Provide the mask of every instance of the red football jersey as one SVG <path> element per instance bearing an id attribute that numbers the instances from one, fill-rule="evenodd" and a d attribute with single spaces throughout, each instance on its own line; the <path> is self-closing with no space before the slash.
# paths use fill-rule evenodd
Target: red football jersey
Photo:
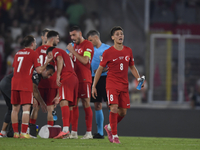
<path id="1" fill-rule="evenodd" d="M 32 79 L 33 69 L 34 69 L 39 66 L 41 66 L 38 54 L 33 50 L 28 48 L 24 48 L 24 49 L 19 50 L 16 54 L 14 58 L 13 66 L 14 68 L 14 76 L 13 74 L 11 89 L 14 90 L 29 91 L 33 91 L 33 86 Z"/>
<path id="2" fill-rule="evenodd" d="M 39 83 L 38 88 L 58 88 L 57 84 L 56 83 L 57 72 L 55 70 L 55 73 L 51 77 L 47 79 L 42 79 L 41 77 L 41 81 Z M 40 60 L 40 64 L 43 66 L 45 63 L 47 58 L 46 51 L 50 46 L 48 45 L 43 45 L 39 47 L 36 49 L 37 54 L 38 53 Z M 55 63 L 51 62 L 50 64 L 54 66 L 55 69 Z"/>
<path id="3" fill-rule="evenodd" d="M 100 65 L 104 67 L 108 66 L 108 70 L 106 82 L 106 88 L 117 89 L 121 91 L 127 91 L 128 89 L 128 67 L 134 65 L 134 61 L 132 51 L 129 47 L 124 46 L 122 50 L 121 51 L 117 50 L 116 50 L 113 46 L 108 49 L 104 51 L 102 60 L 100 63 Z"/>
<path id="4" fill-rule="evenodd" d="M 89 62 L 85 65 L 84 65 L 77 59 L 75 58 L 77 57 L 73 57 L 74 64 L 74 68 L 79 80 L 79 83 L 86 82 L 92 83 L 91 68 L 90 70 L 92 60 L 94 53 L 94 48 L 91 42 L 87 40 L 85 40 L 80 44 L 78 45 L 74 44 L 74 48 L 77 53 L 83 57 L 85 52 L 90 53 L 90 58 Z"/>
<path id="5" fill-rule="evenodd" d="M 56 64 L 57 64 L 57 60 L 55 59 L 59 56 L 62 56 L 64 62 L 63 67 L 61 73 L 61 81 L 62 83 L 62 78 L 63 80 L 68 78 L 69 77 L 74 74 L 76 77 L 76 74 L 73 68 L 74 68 L 74 65 L 71 59 L 67 53 L 63 50 L 58 48 L 54 48 L 52 52 L 53 54 L 53 58 Z"/>

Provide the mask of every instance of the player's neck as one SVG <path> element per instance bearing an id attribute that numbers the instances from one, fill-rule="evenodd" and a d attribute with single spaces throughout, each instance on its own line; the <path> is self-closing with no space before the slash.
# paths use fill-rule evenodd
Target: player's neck
<path id="1" fill-rule="evenodd" d="M 83 37 L 82 37 L 80 41 L 80 45 L 85 39 Z"/>
<path id="2" fill-rule="evenodd" d="M 32 49 L 33 51 L 33 47 L 25 47 L 25 49 Z"/>
<path id="3" fill-rule="evenodd" d="M 99 48 L 101 46 L 102 42 L 101 41 L 97 43 L 96 48 Z"/>
<path id="4" fill-rule="evenodd" d="M 115 43 L 113 47 L 117 50 L 119 50 L 119 51 L 123 49 L 123 44 L 119 44 Z"/>
<path id="5" fill-rule="evenodd" d="M 44 45 L 53 46 L 53 43 L 47 41 Z"/>

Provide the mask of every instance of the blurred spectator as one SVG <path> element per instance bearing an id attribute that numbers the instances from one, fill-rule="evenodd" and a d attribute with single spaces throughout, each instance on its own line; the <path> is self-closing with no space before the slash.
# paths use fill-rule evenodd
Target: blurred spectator
<path id="1" fill-rule="evenodd" d="M 54 30 L 58 31 L 61 38 L 62 37 L 66 36 L 66 33 L 68 33 L 67 28 L 69 24 L 67 19 L 60 10 L 56 10 L 55 15 L 56 13 L 55 26 Z"/>
<path id="2" fill-rule="evenodd" d="M 80 22 L 85 13 L 85 9 L 84 7 L 80 2 L 80 0 L 72 0 L 72 4 L 67 8 L 66 12 L 67 16 L 69 19 L 69 25 L 71 26 L 76 25 L 80 26 Z"/>
<path id="3" fill-rule="evenodd" d="M 12 25 L 10 29 L 11 29 L 11 33 L 13 40 L 16 40 L 16 37 L 22 34 L 22 30 L 19 25 L 19 23 L 17 19 L 15 19 L 14 21 L 13 19 Z"/>
<path id="4" fill-rule="evenodd" d="M 89 15 L 89 17 L 85 19 L 84 24 L 85 28 L 84 26 L 85 30 L 84 28 L 84 35 L 85 37 L 87 33 L 91 30 L 95 30 L 99 31 L 100 21 L 99 16 L 97 12 L 91 12 Z"/>

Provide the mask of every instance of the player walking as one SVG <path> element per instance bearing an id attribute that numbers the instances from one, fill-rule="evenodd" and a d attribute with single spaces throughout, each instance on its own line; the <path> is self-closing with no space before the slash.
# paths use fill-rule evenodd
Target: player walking
<path id="1" fill-rule="evenodd" d="M 120 143 L 117 133 L 117 124 L 123 119 L 126 114 L 127 110 L 127 108 L 130 108 L 130 103 L 128 87 L 128 66 L 129 66 L 132 73 L 138 80 L 140 80 L 140 76 L 134 64 L 134 59 L 132 54 L 132 50 L 130 48 L 123 45 L 124 36 L 122 27 L 117 26 L 112 28 L 111 33 L 111 37 L 113 41 L 114 39 L 114 45 L 104 52 L 102 60 L 96 72 L 94 80 L 92 87 L 92 95 L 94 98 L 97 96 L 97 92 L 96 87 L 98 81 L 104 68 L 104 67 L 108 66 L 108 70 L 106 82 L 106 88 L 108 100 L 108 102 L 110 106 L 110 113 L 109 120 L 110 124 L 109 124 L 104 127 L 108 135 L 109 141 L 113 143 Z"/>

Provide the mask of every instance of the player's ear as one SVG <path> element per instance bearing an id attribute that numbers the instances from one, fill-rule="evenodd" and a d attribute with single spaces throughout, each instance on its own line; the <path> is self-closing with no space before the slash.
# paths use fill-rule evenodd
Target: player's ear
<path id="1" fill-rule="evenodd" d="M 111 36 L 111 39 L 114 40 L 114 36 Z"/>

